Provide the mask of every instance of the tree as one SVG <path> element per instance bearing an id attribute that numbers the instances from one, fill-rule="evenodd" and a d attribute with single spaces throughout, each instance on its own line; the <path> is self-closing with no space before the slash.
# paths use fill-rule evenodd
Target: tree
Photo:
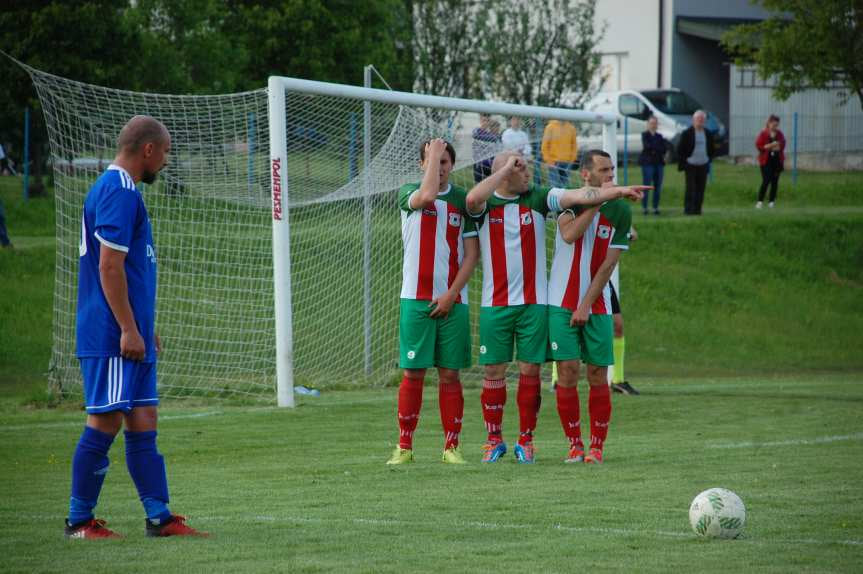
<path id="1" fill-rule="evenodd" d="M 480 11 L 491 9 L 491 3 L 482 5 L 464 0 L 408 0 L 406 4 L 412 17 L 412 47 L 415 78 L 413 88 L 421 93 L 450 97 L 468 98 L 485 96 L 483 89 L 480 70 L 485 59 L 482 52 L 484 38 L 486 31 L 486 12 Z"/>
<path id="2" fill-rule="evenodd" d="M 763 7 L 772 13 L 769 18 L 759 23 L 737 26 L 725 34 L 722 41 L 725 47 L 737 57 L 738 64 L 756 64 L 760 76 L 775 79 L 774 96 L 784 101 L 794 93 L 811 88 L 821 89 L 831 87 L 838 81 L 848 92 L 845 96 L 846 101 L 854 92 L 863 108 L 863 27 L 860 22 L 863 15 L 863 0 L 758 0 Z"/>
<path id="3" fill-rule="evenodd" d="M 605 33 L 605 24 L 595 27 L 595 0 L 548 0 L 541 2 L 526 0 L 494 0 L 491 6 L 489 27 L 495 31 L 482 38 L 487 75 L 484 79 L 492 97 L 530 105 L 559 106 L 565 103 L 579 107 L 589 98 L 596 87 L 595 79 L 600 68 L 600 55 L 595 49 Z"/>

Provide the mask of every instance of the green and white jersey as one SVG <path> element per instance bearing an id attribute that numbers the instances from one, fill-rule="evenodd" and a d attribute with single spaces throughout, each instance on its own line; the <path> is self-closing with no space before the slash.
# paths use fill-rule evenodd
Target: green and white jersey
<path id="1" fill-rule="evenodd" d="M 447 292 L 456 277 L 464 257 L 464 237 L 475 237 L 477 233 L 474 221 L 466 215 L 466 191 L 461 187 L 449 185 L 444 192 L 439 192 L 433 204 L 421 209 L 410 209 L 410 198 L 419 191 L 420 183 L 403 185 L 399 192 L 398 201 L 401 209 L 402 237 L 404 246 L 402 299 L 432 300 Z M 467 285 L 457 297 L 456 302 L 468 303 Z"/>
<path id="2" fill-rule="evenodd" d="M 581 238 L 571 244 L 564 241 L 558 228 L 556 233 L 555 247 L 549 284 L 549 304 L 575 311 L 585 295 L 593 278 L 606 257 L 609 248 L 627 250 L 629 246 L 629 235 L 632 219 L 630 205 L 624 200 L 618 199 L 602 205 Z M 611 300 L 609 287 L 606 283 L 601 294 L 591 307 L 591 314 L 611 314 Z"/>

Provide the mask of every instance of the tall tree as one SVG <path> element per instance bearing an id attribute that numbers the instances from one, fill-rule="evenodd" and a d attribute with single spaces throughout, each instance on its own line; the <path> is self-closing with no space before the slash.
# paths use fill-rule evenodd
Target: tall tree
<path id="1" fill-rule="evenodd" d="M 484 57 L 482 52 L 483 39 L 487 29 L 488 16 L 486 10 L 492 6 L 463 0 L 408 0 L 407 5 L 412 17 L 413 32 L 412 45 L 414 64 L 414 89 L 422 93 L 450 97 L 484 97 L 481 74 Z"/>
<path id="2" fill-rule="evenodd" d="M 847 90 L 846 99 L 853 93 L 863 107 L 863 0 L 756 0 L 771 13 L 769 18 L 759 23 L 736 26 L 723 36 L 723 43 L 728 50 L 736 55 L 739 64 L 755 64 L 763 78 L 775 78 L 774 96 L 784 101 L 794 93 L 810 88 L 829 88 L 837 81 Z"/>
<path id="3" fill-rule="evenodd" d="M 605 24 L 595 25 L 595 0 L 546 0 L 542 2 L 527 0 L 491 0 L 489 26 L 492 31 L 484 36 L 482 48 L 487 73 L 484 77 L 488 92 L 494 97 L 530 105 L 559 106 L 565 103 L 579 107 L 588 99 L 599 84 L 595 81 L 600 68 L 600 56 L 596 49 L 605 32 Z"/>

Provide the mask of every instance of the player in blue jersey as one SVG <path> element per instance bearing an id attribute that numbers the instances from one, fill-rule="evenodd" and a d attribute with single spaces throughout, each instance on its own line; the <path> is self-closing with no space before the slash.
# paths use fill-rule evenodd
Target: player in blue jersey
<path id="1" fill-rule="evenodd" d="M 93 512 L 109 466 L 108 452 L 120 428 L 124 426 L 127 466 L 147 515 L 145 532 L 149 536 L 206 535 L 186 525 L 184 517 L 172 514 L 168 507 L 169 498 L 164 460 L 156 447 L 157 423 L 156 358 L 161 345 L 154 329 L 156 286 L 156 257 L 148 214 L 136 182 L 153 183 L 159 171 L 166 165 L 171 143 L 170 134 L 163 124 L 149 116 L 134 116 L 120 131 L 115 160 L 92 186 L 84 202 L 81 234 L 79 284 L 77 311 L 77 352 L 83 377 L 87 421 L 73 457 L 70 508 L 65 530 L 67 538 L 115 538 L 120 536 L 105 527 L 105 521 L 95 519 Z"/>

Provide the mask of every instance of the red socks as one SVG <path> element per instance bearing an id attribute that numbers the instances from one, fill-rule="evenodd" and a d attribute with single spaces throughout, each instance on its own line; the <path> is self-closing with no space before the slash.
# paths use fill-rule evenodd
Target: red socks
<path id="1" fill-rule="evenodd" d="M 503 409 L 506 402 L 507 394 L 505 379 L 493 380 L 485 379 L 483 383 L 483 388 L 481 394 L 481 403 L 483 412 L 483 416 L 488 433 L 488 442 L 497 442 L 501 441 L 501 429 L 503 414 Z"/>
<path id="2" fill-rule="evenodd" d="M 462 386 L 459 380 L 457 382 L 445 384 L 439 384 L 439 404 L 441 421 L 445 435 L 445 441 L 444 450 L 457 447 L 459 443 L 459 435 L 461 431 L 464 406 L 464 402 Z"/>
<path id="3" fill-rule="evenodd" d="M 414 432 L 417 426 L 422 403 L 423 385 L 423 379 L 413 379 L 403 376 L 401 384 L 399 388 L 398 405 L 398 419 L 400 431 L 399 447 L 403 449 L 412 449 L 412 440 Z"/>
<path id="4" fill-rule="evenodd" d="M 606 383 L 599 385 L 591 385 L 589 393 L 589 409 L 591 421 L 591 443 L 590 447 L 602 450 L 608 431 L 608 427 L 611 414 L 611 407 L 610 388 Z"/>
<path id="5" fill-rule="evenodd" d="M 580 412 L 579 397 L 577 387 L 564 387 L 558 384 L 556 388 L 557 408 L 560 419 L 565 435 L 569 439 L 571 447 L 579 447 L 583 449 L 580 426 Z"/>
<path id="6" fill-rule="evenodd" d="M 523 445 L 531 442 L 533 437 L 533 433 L 536 427 L 538 413 L 541 405 L 540 382 L 540 377 L 522 375 L 520 376 L 517 394 L 517 402 L 519 410 L 520 424 L 520 432 L 518 443 Z"/>

